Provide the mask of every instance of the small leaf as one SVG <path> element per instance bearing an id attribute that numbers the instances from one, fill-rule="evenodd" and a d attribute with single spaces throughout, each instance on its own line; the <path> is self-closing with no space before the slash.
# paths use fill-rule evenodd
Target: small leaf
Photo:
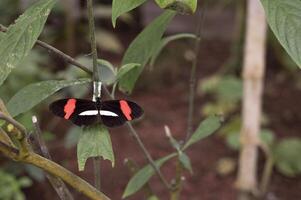
<path id="1" fill-rule="evenodd" d="M 45 81 L 28 85 L 22 89 L 16 94 L 11 98 L 7 105 L 8 110 L 12 117 L 14 117 L 20 114 L 28 111 L 36 105 L 57 91 L 65 87 L 81 84 L 87 83 L 91 81 L 88 79 L 79 79 L 77 80 L 61 80 L 63 81 L 53 80 Z"/>
<path id="2" fill-rule="evenodd" d="M 186 169 L 192 174 L 193 172 L 190 159 L 184 152 L 180 152 L 179 155 L 179 160 L 184 167 Z"/>
<path id="3" fill-rule="evenodd" d="M 273 153 L 274 154 L 276 167 L 281 173 L 287 176 L 292 177 L 296 176 L 301 174 L 301 159 L 300 155 L 301 149 L 301 140 L 298 138 L 288 138 L 290 139 L 285 139 L 283 140 L 278 144 L 276 146 Z"/>
<path id="4" fill-rule="evenodd" d="M 159 7 L 163 9 L 171 9 L 176 11 L 182 14 L 192 14 L 196 11 L 197 5 L 197 0 L 155 0 Z"/>
<path id="5" fill-rule="evenodd" d="M 139 6 L 145 2 L 146 0 L 113 0 L 112 7 L 112 22 L 114 29 L 116 25 L 116 19 L 121 15 Z"/>
<path id="6" fill-rule="evenodd" d="M 165 46 L 171 42 L 176 40 L 185 39 L 195 39 L 197 38 L 196 35 L 188 33 L 179 33 L 181 34 L 177 34 L 163 38 L 157 48 L 155 49 L 150 61 L 150 65 L 153 67 L 158 57 Z"/>
<path id="7" fill-rule="evenodd" d="M 210 117 L 209 117 L 202 122 L 197 129 L 192 135 L 186 144 L 184 145 L 184 149 L 185 149 L 193 144 L 206 137 L 210 135 L 216 131 L 221 125 L 221 121 L 220 117 L 216 116 L 212 116 Z"/>
<path id="8" fill-rule="evenodd" d="M 301 69 L 301 36 L 300 38 L 301 32 L 301 0 L 261 0 L 263 7 L 264 7 L 267 19 L 270 26 L 275 35 L 281 44 L 296 63 Z"/>
<path id="9" fill-rule="evenodd" d="M 24 57 L 26 57 L 38 38 L 38 37 L 42 31 L 47 18 L 56 0 L 40 0 L 25 11 L 25 13 L 18 18 L 13 25 L 9 26 L 7 31 L 2 37 L 0 44 L 0 86 L 2 84 L 9 74 L 11 70 L 20 64 Z"/>
<path id="10" fill-rule="evenodd" d="M 130 45 L 125 53 L 122 61 L 122 65 L 130 63 L 137 63 L 142 65 L 135 70 L 133 70 L 131 74 L 128 74 L 121 79 L 120 82 L 119 88 L 121 91 L 130 93 L 133 89 L 136 82 L 144 67 L 153 54 L 156 49 L 160 43 L 162 37 L 165 31 L 167 26 L 173 17 L 174 17 L 175 13 L 171 11 L 166 11 L 158 17 L 141 32 L 134 40 Z"/>
<path id="11" fill-rule="evenodd" d="M 150 164 L 148 164 L 137 172 L 130 180 L 127 185 L 122 197 L 123 198 L 125 198 L 135 193 L 145 185 L 154 174 L 155 172 L 153 168 Z M 159 168 L 167 161 L 177 155 L 177 154 L 174 153 L 169 155 L 155 161 L 156 166 Z"/>
<path id="12" fill-rule="evenodd" d="M 88 158 L 101 156 L 103 159 L 107 159 L 111 161 L 112 165 L 112 167 L 114 167 L 115 161 L 111 140 L 108 130 L 102 125 L 97 125 L 86 127 L 84 128 L 79 140 L 77 148 L 77 155 L 79 171 L 80 171 L 84 170 L 85 166 L 85 164 Z"/>

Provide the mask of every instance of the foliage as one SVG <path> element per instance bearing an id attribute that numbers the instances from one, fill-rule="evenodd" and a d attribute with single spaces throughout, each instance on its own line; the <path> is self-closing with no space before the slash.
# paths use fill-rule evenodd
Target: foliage
<path id="1" fill-rule="evenodd" d="M 148 164 L 137 172 L 131 179 L 128 183 L 125 190 L 123 194 L 123 198 L 125 198 L 135 193 L 144 186 L 155 173 L 155 172 L 151 165 L 149 164 Z M 175 156 L 177 154 L 171 154 L 167 156 L 166 156 L 155 161 L 156 166 L 159 168 L 166 162 Z"/>
<path id="2" fill-rule="evenodd" d="M 29 110 L 34 106 L 39 103 L 46 98 L 62 88 L 69 86 L 87 83 L 91 80 L 87 79 L 77 79 L 79 80 L 64 81 L 66 80 L 58 81 L 54 80 L 46 81 L 29 85 L 24 88 L 20 91 L 14 96 L 12 98 L 8 103 L 7 106 L 9 111 L 12 116 L 16 116 L 21 113 L 23 113 Z"/>
<path id="3" fill-rule="evenodd" d="M 122 65 L 133 63 L 137 63 L 141 66 L 131 73 L 123 77 L 120 81 L 119 89 L 124 92 L 131 93 L 137 80 L 143 69 L 157 48 L 159 44 L 167 26 L 173 17 L 174 17 L 175 13 L 170 11 L 166 11 L 158 17 L 143 30 L 134 40 L 130 45 L 125 53 L 122 61 Z"/>
<path id="4" fill-rule="evenodd" d="M 98 157 L 102 156 L 104 159 L 108 159 L 112 162 L 112 166 L 114 166 L 115 162 L 115 160 L 110 137 L 108 130 L 102 125 L 97 125 L 99 124 L 83 128 L 83 131 L 79 139 L 77 149 L 78 164 L 79 168 L 80 171 L 84 170 L 85 165 L 86 161 L 89 157 Z"/>
<path id="5" fill-rule="evenodd" d="M 285 1 L 279 0 L 261 0 L 263 6 L 265 10 L 268 22 L 272 30 L 276 36 L 279 41 L 299 67 L 301 67 L 301 56 L 300 52 L 301 46 L 300 34 L 301 18 L 300 14 L 301 12 L 301 4 L 300 0 L 289 0 Z"/>
<path id="6" fill-rule="evenodd" d="M 25 196 L 22 191 L 22 188 L 24 188 L 28 187 L 32 185 L 32 181 L 28 178 L 26 177 L 22 177 L 18 178 L 11 174 L 4 171 L 0 170 L 0 199 L 7 200 L 24 200 L 26 199 Z"/>
<path id="7" fill-rule="evenodd" d="M 147 1 L 145 0 L 129 0 L 125 1 L 121 0 L 113 0 L 112 7 L 112 23 L 114 28 L 116 25 L 116 21 L 118 17 L 127 12 L 139 6 L 145 2 Z"/>
<path id="8" fill-rule="evenodd" d="M 294 177 L 301 174 L 301 159 L 300 155 L 301 149 L 301 140 L 298 138 L 287 138 L 289 139 L 284 139 L 282 140 L 274 147 L 273 152 L 276 168 L 283 174 L 289 177 Z"/>
<path id="9" fill-rule="evenodd" d="M 49 13 L 55 2 L 54 0 L 43 0 L 38 2 L 25 11 L 25 13 L 18 18 L 14 24 L 10 26 L 5 34 L 2 38 L 0 42 L 1 49 L 0 50 L 0 86 L 2 84 L 9 74 L 11 70 L 20 64 L 24 57 L 26 57 L 31 49 L 35 43 L 42 30 Z"/>
<path id="10" fill-rule="evenodd" d="M 157 4 L 158 4 L 160 8 L 167 9 L 171 9 L 183 14 L 192 14 L 196 11 L 197 5 L 197 0 L 155 0 Z"/>

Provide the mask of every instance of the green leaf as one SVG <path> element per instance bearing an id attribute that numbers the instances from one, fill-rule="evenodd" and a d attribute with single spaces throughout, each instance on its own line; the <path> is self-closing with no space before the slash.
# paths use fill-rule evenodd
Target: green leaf
<path id="1" fill-rule="evenodd" d="M 180 152 L 179 155 L 179 160 L 184 167 L 186 169 L 192 174 L 193 172 L 190 159 L 184 152 Z"/>
<path id="2" fill-rule="evenodd" d="M 119 88 L 121 91 L 130 93 L 133 89 L 136 82 L 144 67 L 153 54 L 156 49 L 160 43 L 162 37 L 165 31 L 167 26 L 173 17 L 174 17 L 175 13 L 171 11 L 166 11 L 158 17 L 141 32 L 134 40 L 130 45 L 125 53 L 122 61 L 122 65 L 130 63 L 137 63 L 142 65 L 135 70 L 133 70 L 131 74 L 128 74 L 121 79 L 120 82 Z"/>
<path id="3" fill-rule="evenodd" d="M 153 168 L 150 164 L 148 164 L 137 172 L 130 180 L 127 185 L 122 197 L 123 198 L 125 198 L 135 193 L 144 186 L 155 173 L 154 169 Z M 167 161 L 177 155 L 178 154 L 174 153 L 169 155 L 155 161 L 156 166 L 159 168 Z"/>
<path id="4" fill-rule="evenodd" d="M 276 168 L 283 174 L 290 177 L 293 177 L 301 174 L 301 159 L 300 155 L 301 149 L 301 140 L 298 138 L 288 138 L 290 139 L 286 139 L 282 140 L 279 144 L 277 144 L 273 152 L 274 154 Z"/>
<path id="5" fill-rule="evenodd" d="M 150 65 L 153 67 L 158 57 L 165 46 L 171 42 L 176 40 L 183 39 L 195 39 L 197 38 L 196 35 L 188 33 L 179 33 L 181 34 L 177 34 L 163 38 L 157 48 L 155 49 L 150 61 Z"/>
<path id="6" fill-rule="evenodd" d="M 188 148 L 188 147 L 202 139 L 210 135 L 216 131 L 221 125 L 221 121 L 220 117 L 216 116 L 210 116 L 201 123 L 197 129 L 192 135 L 185 145 L 184 144 L 184 149 Z"/>
<path id="7" fill-rule="evenodd" d="M 96 157 L 101 156 L 104 158 L 102 159 L 107 159 L 111 161 L 112 165 L 112 167 L 114 167 L 115 161 L 111 140 L 108 130 L 103 125 L 97 124 L 97 125 L 86 127 L 84 128 L 79 140 L 77 148 L 77 155 L 79 171 L 80 171 L 84 170 L 87 159 L 91 157 Z"/>
<path id="8" fill-rule="evenodd" d="M 139 66 L 140 68 L 140 64 L 134 63 L 128 63 L 130 64 L 123 65 L 119 70 L 117 74 L 116 81 L 118 81 L 124 77 L 125 76 L 136 71 Z M 118 84 L 128 84 L 128 82 L 124 81 L 120 83 Z M 119 87 L 127 87 L 127 85 L 122 85 Z"/>
<path id="9" fill-rule="evenodd" d="M 61 80 L 63 81 L 53 80 L 45 81 L 28 85 L 15 94 L 10 100 L 7 105 L 8 110 L 10 114 L 14 117 L 20 114 L 28 111 L 43 100 L 45 99 L 57 91 L 65 87 L 81 84 L 87 83 L 91 81 L 88 79 L 79 79 L 77 80 Z"/>
<path id="10" fill-rule="evenodd" d="M 116 21 L 119 16 L 139 6 L 145 2 L 147 1 L 145 0 L 113 0 L 112 7 L 112 22 L 114 29 L 116 25 Z"/>
<path id="11" fill-rule="evenodd" d="M 155 0 L 159 7 L 163 9 L 171 9 L 176 11 L 182 14 L 192 14 L 196 11 L 197 5 L 197 0 Z"/>
<path id="12" fill-rule="evenodd" d="M 37 40 L 43 28 L 47 18 L 56 0 L 40 0 L 25 11 L 25 13 L 19 17 L 13 25 L 9 26 L 7 31 L 2 38 L 0 45 L 0 86 L 2 84 L 9 74 L 13 68 L 21 64 L 22 59 L 27 56 L 29 52 Z"/>
<path id="13" fill-rule="evenodd" d="M 300 38 L 301 32 L 301 0 L 261 0 L 263 7 L 264 7 L 267 19 L 270 26 L 275 35 L 281 44 L 296 63 L 301 69 L 301 36 Z"/>

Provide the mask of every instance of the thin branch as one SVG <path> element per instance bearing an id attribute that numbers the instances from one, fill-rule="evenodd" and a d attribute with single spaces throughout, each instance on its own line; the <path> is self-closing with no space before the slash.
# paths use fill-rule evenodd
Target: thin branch
<path id="1" fill-rule="evenodd" d="M 97 52 L 96 42 L 95 35 L 95 26 L 94 17 L 93 4 L 93 0 L 87 0 L 88 17 L 89 23 L 89 29 L 91 45 L 92 56 L 93 64 L 93 81 L 98 82 L 100 81 L 99 72 L 98 74 L 97 59 L 98 59 Z"/>
<path id="2" fill-rule="evenodd" d="M 75 60 L 75 59 L 59 50 L 48 44 L 39 40 L 37 40 L 36 44 L 48 50 L 48 52 L 53 53 L 61 58 L 67 62 L 81 69 L 89 74 L 92 74 L 92 71 L 88 68 Z M 0 24 L 0 31 L 2 32 L 6 32 L 7 30 L 8 29 L 4 26 Z"/>
<path id="3" fill-rule="evenodd" d="M 203 10 L 199 10 L 198 12 L 197 19 L 197 25 L 195 33 L 197 40 L 195 41 L 194 52 L 194 57 L 192 62 L 191 73 L 190 71 L 189 91 L 189 98 L 188 100 L 189 102 L 187 128 L 186 141 L 189 139 L 192 133 L 193 125 L 193 119 L 195 99 L 196 76 L 196 70 L 198 62 L 198 57 L 200 50 L 201 32 L 203 24 L 205 13 L 204 15 L 206 8 L 206 1 L 203 3 L 205 4 L 205 8 Z"/>
<path id="4" fill-rule="evenodd" d="M 55 190 L 60 198 L 60 199 L 65 200 L 72 200 L 74 199 L 70 192 L 64 183 L 60 178 L 54 176 L 47 173 L 46 172 L 46 177 L 47 177 L 52 186 Z M 34 116 L 33 115 L 32 120 L 35 130 L 35 137 L 37 140 L 41 151 L 43 156 L 48 159 L 51 160 L 52 160 L 49 152 L 45 142 L 42 137 L 42 133 L 36 116 Z"/>
<path id="5" fill-rule="evenodd" d="M 126 124 L 132 135 L 142 150 L 150 164 L 157 173 L 160 179 L 167 189 L 170 190 L 171 188 L 169 184 L 163 175 L 160 170 L 155 163 L 150 154 L 145 147 L 143 143 L 138 135 L 136 131 L 131 124 L 132 123 L 127 122 Z"/>
<path id="6" fill-rule="evenodd" d="M 89 29 L 90 39 L 92 55 L 93 65 L 93 87 L 94 85 L 93 94 L 93 100 L 96 100 L 96 98 L 100 98 L 101 94 L 100 95 L 101 89 L 101 84 L 99 87 L 100 81 L 100 73 L 98 73 L 97 59 L 98 59 L 97 53 L 97 49 L 95 35 L 95 24 L 94 17 L 93 4 L 93 0 L 87 0 L 87 9 L 88 13 Z M 101 159 L 98 157 L 94 157 L 96 158 L 93 158 L 94 171 L 94 175 L 95 187 L 99 189 L 100 189 L 101 185 L 101 174 L 100 170 L 101 164 Z"/>

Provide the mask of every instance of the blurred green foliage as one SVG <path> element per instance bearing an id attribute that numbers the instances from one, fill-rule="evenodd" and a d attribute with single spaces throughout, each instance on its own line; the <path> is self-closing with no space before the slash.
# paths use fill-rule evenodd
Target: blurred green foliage
<path id="1" fill-rule="evenodd" d="M 0 170 L 0 199 L 5 200 L 24 200 L 26 199 L 25 196 L 22 191 L 22 188 L 24 188 L 28 187 L 32 185 L 32 181 L 28 178 L 26 177 L 22 177 L 18 178 L 12 174 L 10 173 L 8 173 L 2 170 Z"/>

